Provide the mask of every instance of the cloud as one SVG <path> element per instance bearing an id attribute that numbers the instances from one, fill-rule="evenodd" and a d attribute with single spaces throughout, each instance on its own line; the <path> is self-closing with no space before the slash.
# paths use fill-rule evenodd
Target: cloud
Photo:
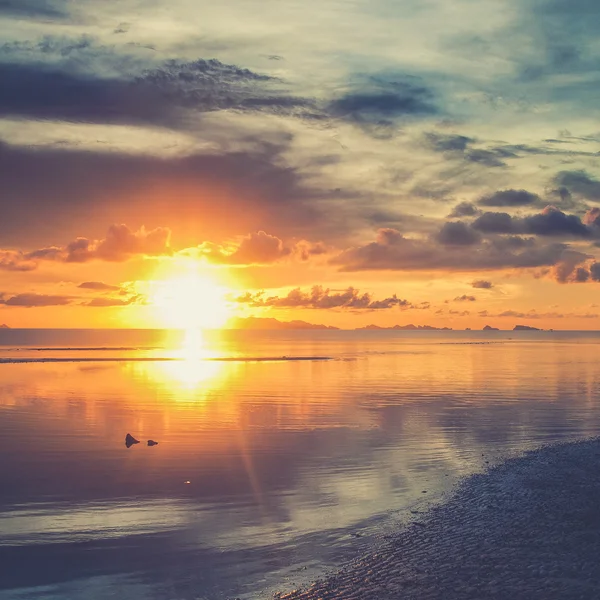
<path id="1" fill-rule="evenodd" d="M 18 271 L 27 271 L 36 269 L 41 261 L 54 261 L 72 263 L 80 263 L 96 260 L 115 262 L 123 262 L 134 256 L 144 256 L 171 255 L 172 251 L 170 247 L 170 232 L 168 228 L 159 227 L 148 231 L 143 225 L 138 231 L 134 231 L 124 224 L 115 224 L 109 227 L 106 237 L 100 240 L 92 240 L 82 237 L 77 238 L 64 247 L 54 246 L 39 249 L 28 252 L 0 250 L 0 269 Z M 91 287 L 105 285 L 98 282 L 87 282 L 78 287 L 86 287 L 90 289 L 113 289 L 111 288 Z"/>
<path id="2" fill-rule="evenodd" d="M 590 277 L 590 272 L 585 268 L 583 267 L 579 267 L 575 270 L 574 274 L 573 281 L 579 283 L 583 283 L 587 282 Z"/>
<path id="3" fill-rule="evenodd" d="M 446 222 L 442 227 L 436 237 L 437 241 L 444 245 L 457 246 L 467 246 L 476 244 L 481 240 L 480 235 L 466 224 L 460 221 L 454 222 Z"/>
<path id="4" fill-rule="evenodd" d="M 0 62 L 0 78 L 3 82 L 3 92 L 0 96 L 0 115 L 93 123 L 132 124 L 150 124 L 175 128 L 188 127 L 189 114 L 232 109 L 249 112 L 289 113 L 299 109 L 315 110 L 310 100 L 287 95 L 276 86 L 273 78 L 235 65 L 223 63 L 216 59 L 199 59 L 188 62 L 171 60 L 153 68 L 140 71 L 136 75 L 102 76 L 95 73 L 91 64 L 85 73 L 63 69 L 60 64 L 35 62 L 23 63 Z M 84 49 L 94 42 L 89 39 L 84 42 Z M 38 93 L 41 88 L 44 92 L 43 96 Z"/>
<path id="5" fill-rule="evenodd" d="M 70 304 L 73 299 L 71 296 L 49 295 L 33 293 L 22 293 L 20 294 L 10 296 L 5 294 L 0 294 L 0 304 L 15 307 L 28 307 L 26 308 L 37 307 L 62 306 Z"/>
<path id="6" fill-rule="evenodd" d="M 499 212 L 485 212 L 472 223 L 473 228 L 485 233 L 510 233 L 515 231 L 515 229 L 512 216 L 507 213 Z"/>
<path id="7" fill-rule="evenodd" d="M 9 16 L 24 17 L 63 18 L 67 15 L 60 6 L 63 2 L 48 0 L 2 0 L 0 3 L 0 15 L 4 14 Z"/>
<path id="8" fill-rule="evenodd" d="M 110 298 L 104 297 L 94 298 L 89 301 L 81 303 L 81 306 L 102 308 L 111 307 L 127 306 L 134 303 L 138 300 L 138 296 L 133 296 L 128 299 Z"/>
<path id="9" fill-rule="evenodd" d="M 0 270 L 13 271 L 29 271 L 33 270 L 38 266 L 34 259 L 27 258 L 21 251 L 4 250 L 0 250 Z"/>
<path id="10" fill-rule="evenodd" d="M 476 280 L 471 283 L 473 288 L 480 289 L 489 289 L 493 288 L 493 284 L 491 281 L 483 280 Z"/>
<path id="11" fill-rule="evenodd" d="M 126 223 L 150 213 L 156 221 L 167 223 L 176 213 L 196 225 L 201 240 L 217 231 L 230 236 L 232 231 L 272 230 L 285 231 L 286 235 L 303 238 L 319 233 L 319 238 L 346 235 L 347 227 L 344 221 L 327 218 L 333 197 L 339 203 L 350 198 L 359 203 L 361 198 L 349 192 L 340 194 L 308 182 L 299 170 L 290 166 L 285 158 L 289 151 L 289 139 L 282 135 L 276 143 L 253 138 L 238 139 L 245 149 L 223 154 L 193 154 L 185 156 L 156 157 L 115 152 L 105 153 L 48 148 L 22 148 L 0 144 L 0 178 L 2 182 L 0 236 L 4 244 L 21 247 L 25 236 L 31 236 L 34 244 L 36 232 L 58 236 L 67 228 L 72 231 L 82 227 L 81 213 L 86 212 L 97 218 L 117 220 Z M 170 190 L 168 204 L 164 200 L 164 190 Z M 372 212 L 372 203 L 365 201 L 364 206 Z M 212 216 L 209 225 L 206 218 L 208 212 Z"/>
<path id="12" fill-rule="evenodd" d="M 398 307 L 403 309 L 414 307 L 406 300 L 400 299 L 395 295 L 379 300 L 374 300 L 369 292 L 361 294 L 356 288 L 350 287 L 341 292 L 334 292 L 321 286 L 314 286 L 310 292 L 305 292 L 298 288 L 292 290 L 285 296 L 274 296 L 266 297 L 262 291 L 256 294 L 248 293 L 235 299 L 238 302 L 257 307 L 298 308 L 325 309 L 382 310 Z"/>
<path id="13" fill-rule="evenodd" d="M 542 212 L 524 217 L 515 217 L 503 212 L 485 212 L 472 223 L 472 228 L 485 233 L 496 233 L 501 234 L 520 233 L 544 236 L 583 238 L 597 237 L 599 232 L 586 225 L 577 215 L 569 215 L 552 206 L 547 206 Z"/>
<path id="14" fill-rule="evenodd" d="M 432 270 L 471 271 L 505 269 L 513 268 L 522 269 L 554 265 L 559 263 L 565 255 L 582 263 L 588 259 L 588 255 L 570 250 L 566 244 L 556 243 L 538 245 L 533 239 L 529 240 L 516 239 L 484 240 L 478 245 L 438 245 L 437 241 L 405 237 L 397 230 L 384 230 L 379 232 L 376 241 L 360 246 L 347 249 L 331 259 L 330 263 L 337 266 L 343 271 L 384 270 L 412 271 L 417 270 Z"/>
<path id="15" fill-rule="evenodd" d="M 92 281 L 87 282 L 83 282 L 77 286 L 78 288 L 94 290 L 99 291 L 119 291 L 121 288 L 118 286 L 107 284 L 102 282 Z"/>
<path id="16" fill-rule="evenodd" d="M 281 260 L 294 258 L 301 261 L 306 261 L 329 253 L 333 250 L 322 242 L 311 242 L 307 240 L 301 240 L 287 245 L 279 238 L 264 231 L 258 231 L 241 238 L 233 248 L 210 242 L 204 242 L 196 248 L 182 251 L 203 257 L 210 262 L 217 264 L 246 266 L 244 265 L 265 265 L 274 263 Z"/>
<path id="17" fill-rule="evenodd" d="M 517 207 L 530 206 L 539 203 L 540 199 L 538 195 L 532 193 L 522 189 L 519 190 L 511 189 L 498 191 L 488 196 L 482 197 L 478 202 L 479 206 Z"/>
<path id="18" fill-rule="evenodd" d="M 434 101 L 435 96 L 432 90 L 421 84 L 418 78 L 412 77 L 407 81 L 399 81 L 395 82 L 371 79 L 361 88 L 354 91 L 349 91 L 343 95 L 331 101 L 325 108 L 325 113 L 334 118 L 344 119 L 362 126 L 366 132 L 377 137 L 388 137 L 396 119 L 404 119 L 412 117 L 423 117 L 439 113 Z"/>
<path id="19" fill-rule="evenodd" d="M 593 201 L 600 201 L 600 182 L 589 174 L 584 170 L 579 170 L 575 171 L 560 171 L 555 177 L 556 185 L 563 186 L 571 192 Z"/>
<path id="20" fill-rule="evenodd" d="M 466 217 L 477 216 L 481 214 L 481 210 L 476 207 L 473 203 L 467 202 L 461 202 L 453 208 L 451 212 L 448 216 L 448 218 L 457 218 Z"/>
<path id="21" fill-rule="evenodd" d="M 261 231 L 250 234 L 241 239 L 238 246 L 232 252 L 228 252 L 221 246 L 208 242 L 204 243 L 198 247 L 200 255 L 204 257 L 211 262 L 221 264 L 238 265 L 267 264 L 275 262 L 283 258 L 290 256 L 292 250 L 284 245 L 283 241 L 279 238 Z"/>
<path id="22" fill-rule="evenodd" d="M 594 207 L 589 210 L 585 215 L 582 221 L 586 225 L 600 227 L 600 207 Z"/>
<path id="23" fill-rule="evenodd" d="M 567 264 L 563 270 L 558 272 L 557 280 L 561 283 L 575 283 L 600 282 L 600 262 L 593 262 L 591 264 L 569 270 L 569 265 Z"/>
<path id="24" fill-rule="evenodd" d="M 472 302 L 476 301 L 476 297 L 475 296 L 467 295 L 463 295 L 454 298 L 454 302 L 463 302 L 467 301 L 468 302 Z"/>
<path id="25" fill-rule="evenodd" d="M 466 150 L 469 145 L 474 141 L 474 139 L 466 136 L 453 134 L 442 134 L 430 132 L 425 134 L 426 139 L 431 148 L 438 152 L 462 152 Z"/>
<path id="26" fill-rule="evenodd" d="M 49 260 L 59 260 L 78 263 L 99 260 L 114 262 L 122 262 L 136 255 L 147 255 L 152 256 L 172 254 L 170 246 L 170 229 L 161 227 L 147 231 L 143 225 L 138 231 L 134 231 L 124 224 L 114 224 L 109 227 L 106 237 L 100 240 L 89 240 L 88 238 L 80 237 L 69 243 L 59 254 L 55 253 L 55 248 L 51 248 L 49 254 Z M 30 254 L 41 259 L 46 249 L 42 249 Z"/>
<path id="27" fill-rule="evenodd" d="M 503 167 L 507 165 L 502 159 L 508 156 L 517 156 L 500 149 L 471 148 L 476 139 L 461 135 L 432 133 L 425 133 L 426 144 L 437 152 L 441 152 L 445 154 L 447 158 L 458 158 L 469 162 L 481 164 L 488 167 Z"/>

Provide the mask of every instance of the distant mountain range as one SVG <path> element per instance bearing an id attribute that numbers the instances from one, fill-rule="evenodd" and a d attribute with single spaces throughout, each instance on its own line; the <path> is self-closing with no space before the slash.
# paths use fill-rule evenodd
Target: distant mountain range
<path id="1" fill-rule="evenodd" d="M 415 326 L 414 324 L 402 325 L 397 325 L 390 327 L 382 327 L 372 324 L 364 327 L 356 328 L 357 331 L 362 330 L 426 330 L 445 331 L 449 331 L 453 328 L 444 327 L 440 328 L 428 325 L 423 325 Z"/>
<path id="2" fill-rule="evenodd" d="M 331 330 L 337 330 L 340 328 L 318 324 L 314 324 L 299 320 L 295 320 L 287 322 L 272 318 L 266 318 L 248 317 L 246 318 L 236 318 L 231 320 L 228 328 L 233 329 L 262 330 L 288 330 L 292 329 Z"/>
<path id="3" fill-rule="evenodd" d="M 285 321 L 281 321 L 275 318 L 268 318 L 249 317 L 245 318 L 237 318 L 230 320 L 228 329 L 263 330 L 340 330 L 337 327 L 320 324 L 315 324 L 300 320 Z M 437 327 L 429 325 L 416 325 L 412 324 L 402 325 L 396 325 L 389 327 L 383 327 L 373 324 L 354 329 L 358 331 L 378 330 L 385 331 L 398 331 L 402 330 L 409 331 L 452 331 L 452 328 L 446 327 Z M 516 325 L 512 331 L 540 331 L 540 329 L 524 325 Z M 499 331 L 499 329 L 489 325 L 483 326 L 483 331 Z M 5 325 L 2 325 L 3 328 L 9 328 Z"/>

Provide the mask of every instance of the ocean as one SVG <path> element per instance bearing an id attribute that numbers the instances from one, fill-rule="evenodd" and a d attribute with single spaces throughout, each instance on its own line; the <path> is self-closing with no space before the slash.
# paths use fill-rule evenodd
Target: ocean
<path id="1" fill-rule="evenodd" d="M 597 435 L 600 416 L 600 332 L 269 331 L 20 330 L 0 331 L 0 600 L 33 599 L 216 600 L 230 598 L 264 598 L 299 587 L 378 547 L 389 535 L 447 496 L 461 479 L 538 446 Z M 126 448 L 127 432 L 141 442 Z"/>

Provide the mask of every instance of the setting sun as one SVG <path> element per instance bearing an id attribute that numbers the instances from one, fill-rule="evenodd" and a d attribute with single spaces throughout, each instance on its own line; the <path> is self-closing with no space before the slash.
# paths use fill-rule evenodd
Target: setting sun
<path id="1" fill-rule="evenodd" d="M 210 329 L 222 327 L 230 315 L 225 298 L 227 290 L 219 286 L 208 277 L 195 274 L 191 274 L 154 283 L 150 298 L 151 304 L 157 308 L 157 318 L 163 326 L 183 329 L 202 328 Z"/>

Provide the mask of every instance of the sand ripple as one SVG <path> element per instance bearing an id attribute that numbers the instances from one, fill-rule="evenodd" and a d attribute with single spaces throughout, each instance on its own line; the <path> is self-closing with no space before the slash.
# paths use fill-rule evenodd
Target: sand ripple
<path id="1" fill-rule="evenodd" d="M 424 518 L 401 531 L 381 549 L 307 589 L 275 596 L 287 600 L 371 599 L 376 600 L 466 600 L 599 599 L 600 595 L 600 439 L 539 449 L 493 468 L 486 474 L 472 476 L 461 485 L 447 503 L 432 509 Z"/>

